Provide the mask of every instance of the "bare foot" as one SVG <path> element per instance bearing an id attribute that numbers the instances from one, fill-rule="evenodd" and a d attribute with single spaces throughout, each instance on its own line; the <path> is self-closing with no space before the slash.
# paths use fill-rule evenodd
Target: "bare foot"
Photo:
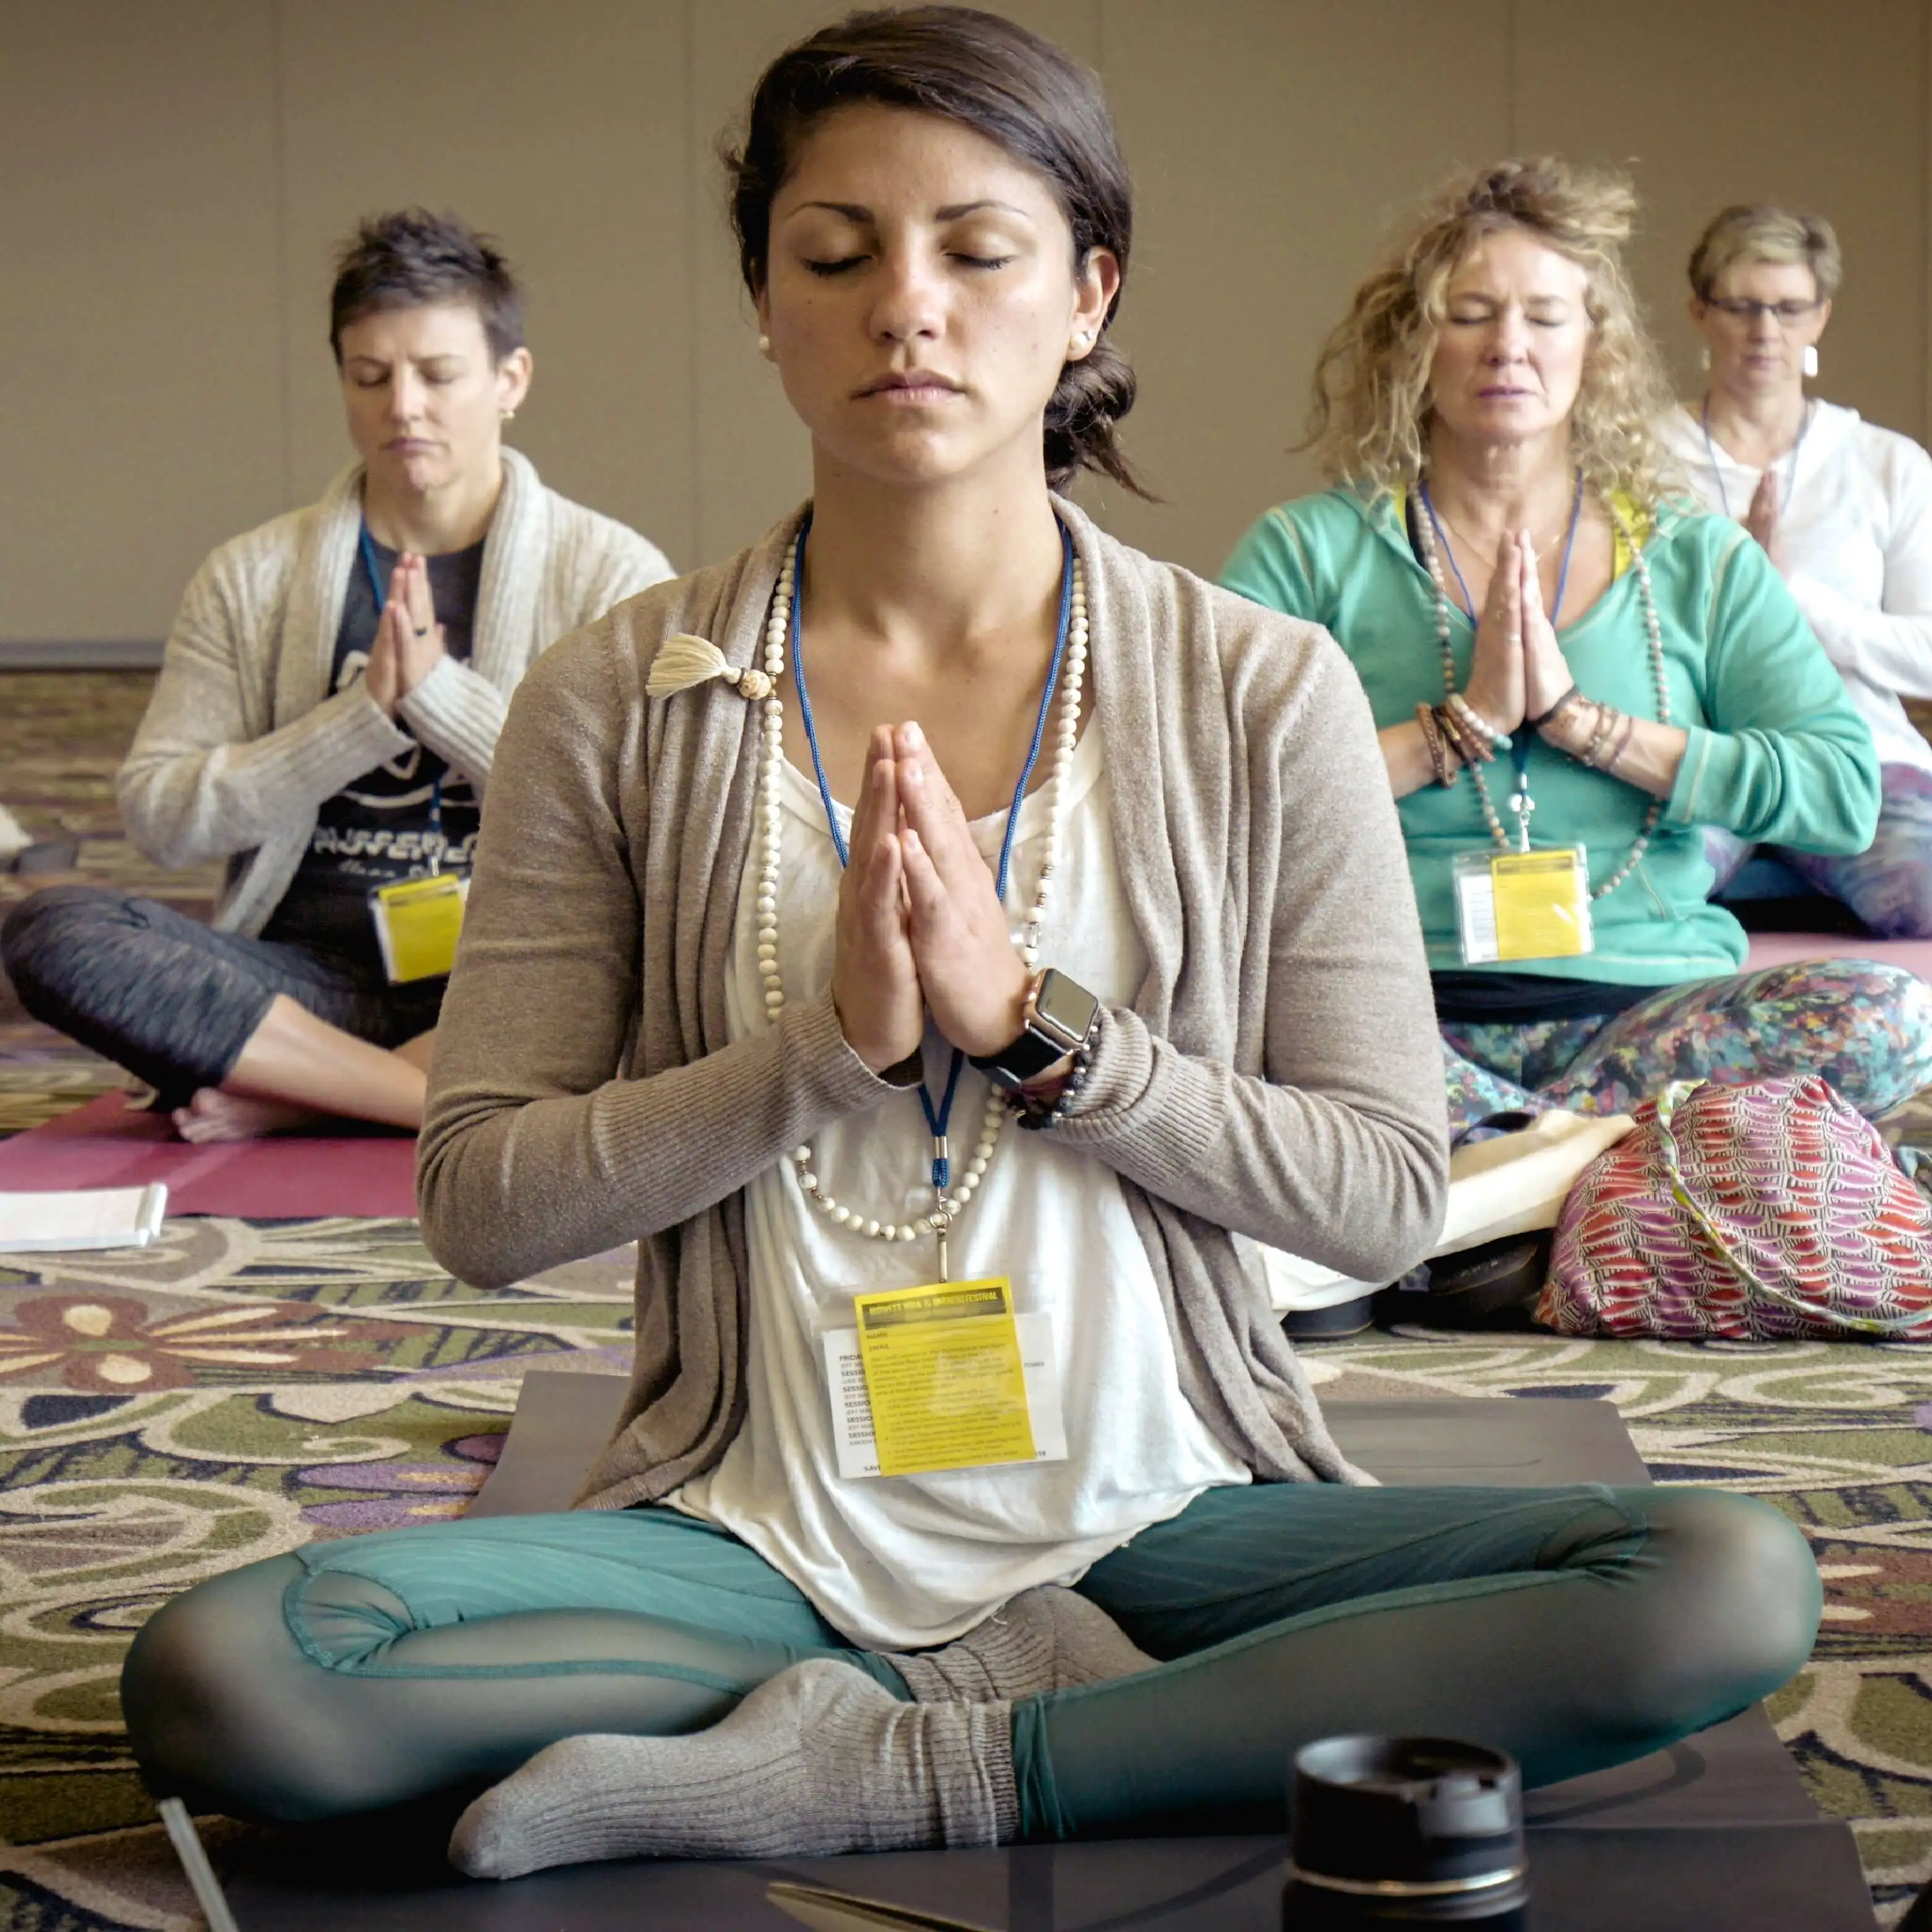
<path id="1" fill-rule="evenodd" d="M 314 1111 L 288 1103 L 229 1094 L 217 1088 L 204 1088 L 196 1091 L 189 1106 L 174 1109 L 171 1118 L 181 1139 L 194 1143 L 237 1142 L 308 1127 L 324 1118 Z"/>

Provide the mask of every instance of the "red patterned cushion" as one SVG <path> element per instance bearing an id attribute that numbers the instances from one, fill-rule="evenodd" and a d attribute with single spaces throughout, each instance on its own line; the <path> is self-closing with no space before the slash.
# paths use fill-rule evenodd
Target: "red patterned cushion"
<path id="1" fill-rule="evenodd" d="M 1876 1131 L 1815 1076 L 1736 1086 L 1681 1083 L 1635 1108 L 1636 1130 L 1588 1168 L 1566 1200 L 1537 1320 L 1566 1334 L 1745 1340 L 1843 1336 L 1848 1333 L 1932 1340 L 1932 1214 L 1918 1189 L 1900 1172 Z"/>

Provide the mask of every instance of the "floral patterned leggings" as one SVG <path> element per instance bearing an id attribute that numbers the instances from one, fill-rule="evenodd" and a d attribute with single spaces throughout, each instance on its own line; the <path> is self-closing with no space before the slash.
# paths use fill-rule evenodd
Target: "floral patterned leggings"
<path id="1" fill-rule="evenodd" d="M 1865 851 L 1852 856 L 1824 856 L 1773 846 L 1754 848 L 1722 827 L 1705 828 L 1704 853 L 1715 874 L 1713 891 L 1727 885 L 1756 850 L 1772 855 L 1800 874 L 1813 889 L 1846 905 L 1875 937 L 1918 938 L 1932 937 L 1932 775 L 1912 766 L 1887 764 L 1881 769 L 1881 810 L 1874 838 Z"/>
<path id="2" fill-rule="evenodd" d="M 1802 962 L 1663 990 L 1618 1015 L 1513 1024 L 1448 1022 L 1441 1026 L 1452 1132 L 1460 1132 L 1498 1112 L 1564 1109 L 1597 1115 L 1626 1111 L 1672 1080 L 1704 1078 L 1732 1084 L 1791 1075 L 1818 1074 L 1868 1118 L 1877 1118 L 1932 1082 L 1932 985 L 1903 969 L 1856 958 Z"/>

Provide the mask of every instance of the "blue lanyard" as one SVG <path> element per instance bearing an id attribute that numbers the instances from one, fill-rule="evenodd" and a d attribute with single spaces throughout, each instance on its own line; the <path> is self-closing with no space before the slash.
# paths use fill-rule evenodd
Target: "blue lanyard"
<path id="1" fill-rule="evenodd" d="M 360 526 L 358 536 L 361 554 L 373 592 L 379 625 L 386 610 L 387 601 L 387 586 L 382 577 L 370 531 L 365 522 Z M 430 809 L 430 836 L 442 849 L 442 855 L 446 856 L 447 848 L 444 841 L 442 802 L 443 773 L 440 771 L 433 780 Z"/>
<path id="2" fill-rule="evenodd" d="M 1062 524 L 1063 572 L 1056 640 L 1027 758 L 1012 796 L 997 869 L 996 891 L 1004 908 L 1017 826 L 1028 784 L 1036 766 L 1060 672 L 1070 626 L 1074 553 L 1070 533 Z M 802 646 L 802 603 L 806 546 L 811 521 L 808 514 L 796 536 L 794 555 L 794 592 L 790 602 L 789 646 L 803 724 L 830 835 L 842 871 L 850 858 L 825 770 L 808 692 Z M 965 1055 L 956 1046 L 952 1052 L 943 1098 L 936 1108 L 923 1076 L 918 1088 L 921 1103 L 936 1149 L 932 1170 L 932 1186 L 942 1192 L 950 1184 L 950 1158 L 945 1136 Z"/>
<path id="3" fill-rule="evenodd" d="M 1516 786 L 1510 806 L 1519 815 L 1524 849 L 1527 850 L 1528 803 L 1528 771 L 1532 734 L 1526 730 L 1515 734 L 1511 755 Z M 1559 569 L 1555 602 L 1549 617 L 1553 630 L 1558 622 L 1564 603 L 1583 501 L 1583 479 L 1580 472 Z M 1420 494 L 1443 554 L 1447 556 L 1472 626 L 1478 622 L 1469 589 L 1434 508 L 1426 480 L 1420 484 Z"/>
<path id="4" fill-rule="evenodd" d="M 376 555 L 372 537 L 365 522 L 360 526 L 358 536 L 362 556 L 372 590 L 379 621 L 386 608 L 387 599 L 387 585 Z"/>

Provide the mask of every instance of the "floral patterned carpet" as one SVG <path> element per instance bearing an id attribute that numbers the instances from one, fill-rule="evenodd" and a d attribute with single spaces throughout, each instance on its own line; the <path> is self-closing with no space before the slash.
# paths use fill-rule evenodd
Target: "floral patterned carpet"
<path id="1" fill-rule="evenodd" d="M 114 800 L 113 777 L 137 724 L 154 680 L 145 672 L 0 673 L 0 799 L 31 838 L 48 845 L 72 842 L 78 848 L 70 868 L 23 874 L 0 871 L 0 919 L 18 901 L 45 886 L 77 883 L 123 885 L 198 914 L 211 909 L 219 884 L 219 867 L 171 874 L 153 868 L 124 838 Z M 0 974 L 0 1134 L 25 1130 L 123 1082 L 119 1072 L 26 1019 Z"/>
<path id="2" fill-rule="evenodd" d="M 172 1220 L 155 1247 L 102 1255 L 0 1258 L 0 1923 L 9 1932 L 186 1928 L 197 1922 L 127 1753 L 115 1693 L 120 1659 L 131 1634 L 160 1601 L 205 1576 L 316 1540 L 459 1514 L 493 1464 L 524 1370 L 532 1363 L 615 1373 L 628 1366 L 632 1258 L 627 1252 L 573 1264 L 496 1294 L 478 1294 L 435 1267 L 408 1221 L 262 1222 Z"/>
<path id="3" fill-rule="evenodd" d="M 493 1294 L 466 1288 L 435 1266 L 408 1221 L 180 1220 L 153 1249 L 101 1256 L 0 1258 L 0 1932 L 189 1932 L 199 1922 L 127 1753 L 114 1688 L 128 1638 L 157 1603 L 204 1576 L 314 1540 L 460 1514 L 490 1468 L 528 1367 L 621 1373 L 629 1359 L 629 1256 L 599 1256 Z M 1494 1395 L 1615 1401 L 1655 1475 L 1766 1495 L 1808 1529 L 1826 1581 L 1827 1617 L 1810 1669 L 1776 1699 L 1772 1712 L 1822 1808 L 1853 1823 L 1883 1923 L 1894 1923 L 1932 1868 L 1932 1350 L 1805 1343 L 1754 1348 L 1582 1342 L 1537 1336 L 1430 1338 L 1414 1331 L 1318 1346 L 1310 1367 L 1330 1396 Z M 210 902 L 213 876 L 152 874 L 118 837 L 110 776 L 145 696 L 146 680 L 122 674 L 0 675 L 0 796 L 40 838 L 64 829 L 82 841 L 76 877 L 128 882 L 190 906 Z M 118 1080 L 113 1071 L 27 1022 L 0 988 L 0 1134 L 47 1118 Z M 0 874 L 0 908 L 32 883 Z"/>

